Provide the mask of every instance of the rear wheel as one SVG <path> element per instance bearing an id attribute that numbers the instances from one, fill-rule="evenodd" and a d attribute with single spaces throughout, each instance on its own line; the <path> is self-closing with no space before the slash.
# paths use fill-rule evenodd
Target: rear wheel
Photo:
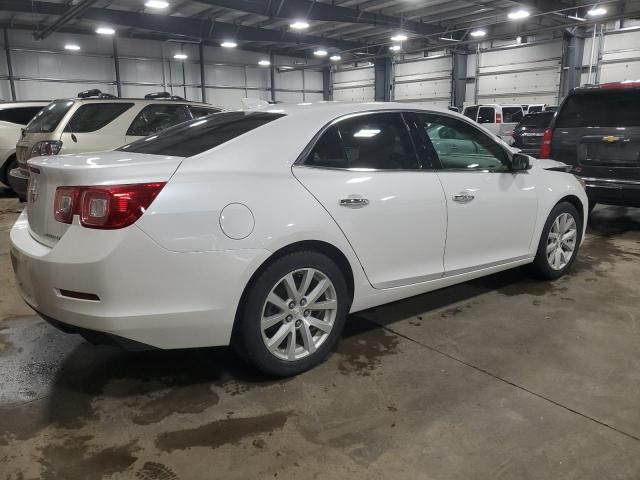
<path id="1" fill-rule="evenodd" d="M 571 204 L 567 202 L 561 202 L 552 210 L 545 224 L 534 263 L 537 272 L 543 277 L 549 279 L 555 279 L 565 274 L 575 260 L 580 244 L 582 232 L 582 224 L 577 209 Z"/>
<path id="2" fill-rule="evenodd" d="M 292 253 L 277 259 L 264 270 L 250 288 L 240 314 L 237 341 L 245 357 L 257 368 L 271 375 L 288 376 L 303 372 L 322 362 L 332 350 L 342 331 L 351 300 L 344 276 L 334 261 L 325 255 L 310 250 Z"/>
<path id="3" fill-rule="evenodd" d="M 13 169 L 18 167 L 17 158 L 13 155 L 7 159 L 0 173 L 0 181 L 5 185 L 9 186 L 9 172 Z"/>

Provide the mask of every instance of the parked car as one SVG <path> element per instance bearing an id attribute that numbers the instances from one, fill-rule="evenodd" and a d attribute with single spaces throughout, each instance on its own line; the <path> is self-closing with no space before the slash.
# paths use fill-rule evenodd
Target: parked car
<path id="1" fill-rule="evenodd" d="M 8 175 L 10 170 L 17 167 L 16 150 L 16 141 L 21 137 L 21 129 L 45 106 L 50 102 L 44 101 L 26 101 L 24 102 L 8 102 L 0 103 L 0 181 L 8 186 Z"/>
<path id="2" fill-rule="evenodd" d="M 543 111 L 538 113 L 531 113 L 524 116 L 514 129 L 513 136 L 514 141 L 510 146 L 520 149 L 522 153 L 535 157 L 539 157 L 543 134 L 549 126 L 555 114 L 552 112 Z"/>
<path id="3" fill-rule="evenodd" d="M 500 137 L 507 142 L 511 142 L 511 137 L 513 130 L 517 124 L 524 116 L 522 105 L 508 105 L 488 104 L 486 105 L 475 105 L 464 107 L 464 115 L 480 124 L 492 133 Z"/>
<path id="4" fill-rule="evenodd" d="M 597 203 L 640 207 L 640 82 L 624 82 L 577 88 L 569 94 L 560 107 L 549 129 L 545 132 L 540 157 L 557 159 L 573 166 L 573 172 L 583 177 L 586 184 L 591 208 Z"/>
<path id="5" fill-rule="evenodd" d="M 274 375 L 295 375 L 321 362 L 337 343 L 349 312 L 355 312 L 528 263 L 546 278 L 559 278 L 572 266 L 583 238 L 587 197 L 581 184 L 560 162 L 536 160 L 518 153 L 470 120 L 454 112 L 401 103 L 287 105 L 253 112 L 227 112 L 184 123 L 111 152 L 83 155 L 37 157 L 28 161 L 33 174 L 27 206 L 10 232 L 12 261 L 20 294 L 44 318 L 68 331 L 95 337 L 99 333 L 124 344 L 131 341 L 166 349 L 234 344 L 257 368 Z M 436 143 L 429 136 L 441 126 L 456 131 L 455 142 L 463 140 L 476 145 L 472 153 L 448 147 L 442 134 Z"/>
<path id="6" fill-rule="evenodd" d="M 26 164 L 27 159 L 37 156 L 110 150 L 146 136 L 155 134 L 164 129 L 184 121 L 223 110 L 207 104 L 186 101 L 163 92 L 147 95 L 145 99 L 119 98 L 96 89 L 79 93 L 78 98 L 56 100 L 52 102 L 36 115 L 24 130 L 24 135 L 17 141 L 16 150 L 18 168 L 10 169 L 8 182 L 21 199 L 26 199 L 29 174 Z"/>

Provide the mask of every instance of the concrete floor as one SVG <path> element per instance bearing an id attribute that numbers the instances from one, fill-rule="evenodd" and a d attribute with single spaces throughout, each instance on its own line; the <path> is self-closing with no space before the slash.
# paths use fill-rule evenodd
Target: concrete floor
<path id="1" fill-rule="evenodd" d="M 134 353 L 89 345 L 76 336 L 63 335 L 40 320 L 16 297 L 10 265 L 6 235 L 20 205 L 11 197 L 0 201 L 0 479 L 126 479 L 161 480 L 219 478 L 392 479 L 639 479 L 640 469 L 640 209 L 597 208 L 587 240 L 572 274 L 551 284 L 530 280 L 523 269 L 507 272 L 354 315 L 338 350 L 325 365 L 296 378 L 276 382 L 252 372 L 228 349 Z"/>

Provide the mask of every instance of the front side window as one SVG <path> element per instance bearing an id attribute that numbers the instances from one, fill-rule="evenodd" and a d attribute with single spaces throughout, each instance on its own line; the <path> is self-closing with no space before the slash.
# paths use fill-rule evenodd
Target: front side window
<path id="1" fill-rule="evenodd" d="M 455 118 L 434 114 L 416 114 L 417 118 L 425 130 L 438 156 L 442 169 L 449 169 L 504 171 L 509 170 L 509 160 L 507 154 L 499 144 L 477 128 Z"/>
<path id="2" fill-rule="evenodd" d="M 281 117 L 283 115 L 278 114 L 258 112 L 224 112 L 212 116 L 188 121 L 170 128 L 157 135 L 138 140 L 122 147 L 118 150 L 130 152 L 185 157 L 190 157 L 206 151 Z M 257 155 L 266 153 L 257 151 Z"/>
<path id="3" fill-rule="evenodd" d="M 134 103 L 105 103 L 101 102 L 97 103 L 84 104 L 78 108 L 69 121 L 65 128 L 65 132 L 78 133 L 89 133 L 102 129 L 132 107 Z"/>
<path id="4" fill-rule="evenodd" d="M 477 123 L 481 124 L 490 123 L 495 123 L 495 109 L 492 107 L 480 107 L 478 116 Z"/>
<path id="5" fill-rule="evenodd" d="M 360 115 L 342 120 L 336 124 L 342 143 L 347 162 L 348 168 L 360 168 L 384 170 L 394 170 L 415 169 L 419 168 L 416 154 L 407 127 L 400 113 L 376 113 Z"/>
<path id="6" fill-rule="evenodd" d="M 503 107 L 502 111 L 503 115 L 503 123 L 518 123 L 523 117 L 523 111 L 521 107 Z"/>
<path id="7" fill-rule="evenodd" d="M 0 110 L 0 121 L 4 121 L 20 125 L 27 125 L 33 118 L 43 107 L 41 106 L 32 106 L 30 107 L 21 107 L 9 108 Z"/>
<path id="8" fill-rule="evenodd" d="M 126 135 L 133 136 L 145 136 L 152 135 L 172 126 L 176 125 L 192 118 L 190 113 L 183 104 L 155 104 L 144 107 L 133 121 L 128 130 Z"/>
<path id="9" fill-rule="evenodd" d="M 49 133 L 54 131 L 63 118 L 75 103 L 73 100 L 56 100 L 48 105 L 38 112 L 34 118 L 30 121 L 25 130 L 28 133 Z"/>

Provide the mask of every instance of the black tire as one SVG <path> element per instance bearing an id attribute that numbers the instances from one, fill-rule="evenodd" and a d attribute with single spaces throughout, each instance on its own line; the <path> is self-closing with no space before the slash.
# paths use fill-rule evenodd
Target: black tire
<path id="1" fill-rule="evenodd" d="M 258 369 L 270 375 L 281 377 L 292 376 L 303 372 L 323 362 L 333 349 L 342 332 L 351 303 L 351 296 L 342 271 L 330 257 L 314 251 L 298 251 L 286 255 L 275 260 L 265 268 L 249 287 L 237 316 L 233 342 L 239 353 Z M 276 285 L 288 274 L 306 268 L 315 269 L 327 277 L 333 285 L 336 298 L 336 311 L 332 329 L 327 335 L 324 341 L 315 351 L 302 358 L 290 361 L 279 358 L 268 350 L 263 339 L 262 318 L 268 296 Z M 294 339 L 301 338 L 301 333 L 296 333 Z M 287 344 L 291 341 L 287 336 Z M 317 334 L 320 330 L 314 330 Z"/>
<path id="2" fill-rule="evenodd" d="M 8 158 L 0 172 L 0 181 L 7 186 L 10 186 L 9 181 L 9 174 L 10 170 L 18 167 L 17 159 L 14 154 Z"/>
<path id="3" fill-rule="evenodd" d="M 560 202 L 552 209 L 546 222 L 541 235 L 537 252 L 533 265 L 535 273 L 542 278 L 550 280 L 556 279 L 564 275 L 572 266 L 577 256 L 582 238 L 582 231 L 583 227 L 581 217 L 578 211 L 574 205 L 568 202 Z M 571 257 L 564 267 L 557 269 L 552 268 L 546 254 L 549 233 L 555 220 L 562 214 L 568 214 L 572 216 L 576 225 L 576 243 Z"/>

